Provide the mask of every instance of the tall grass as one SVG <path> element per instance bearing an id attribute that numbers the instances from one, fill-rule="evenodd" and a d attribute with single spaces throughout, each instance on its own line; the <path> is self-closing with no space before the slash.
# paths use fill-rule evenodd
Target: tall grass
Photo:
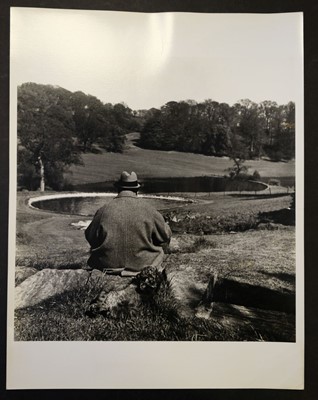
<path id="1" fill-rule="evenodd" d="M 135 341 L 145 340 L 168 341 L 174 340 L 178 341 L 209 340 L 259 340 L 259 335 L 250 327 L 229 327 L 219 323 L 207 321 L 196 318 L 182 318 L 177 311 L 178 305 L 170 295 L 167 285 L 163 285 L 158 294 L 150 301 L 144 302 L 138 310 L 128 310 L 120 315 L 116 319 L 99 316 L 92 318 L 85 315 L 85 310 L 90 302 L 99 292 L 100 288 L 96 287 L 87 292 L 85 287 L 78 290 L 59 295 L 36 306 L 16 311 L 15 334 L 15 340 L 66 341 L 70 340 L 85 341 L 124 341 L 128 340 Z"/>

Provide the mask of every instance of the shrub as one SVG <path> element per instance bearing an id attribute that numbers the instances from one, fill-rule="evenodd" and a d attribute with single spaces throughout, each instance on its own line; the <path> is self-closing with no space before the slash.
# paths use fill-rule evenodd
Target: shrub
<path id="1" fill-rule="evenodd" d="M 207 216 L 198 216 L 194 218 L 181 218 L 178 222 L 170 224 L 172 231 L 177 233 L 200 234 L 210 234 L 235 231 L 233 232 L 245 231 L 249 229 L 255 229 L 259 223 L 258 216 L 254 214 L 237 213 L 237 214 L 222 215 L 213 217 Z M 199 242 L 190 246 L 187 252 L 193 252 L 197 251 L 195 248 L 207 246 L 207 244 L 203 244 L 198 238 Z"/>
<path id="2" fill-rule="evenodd" d="M 40 175 L 36 169 L 34 165 L 29 162 L 28 158 L 31 155 L 24 149 L 19 149 L 17 155 L 18 159 L 17 170 L 17 182 L 19 189 L 35 190 L 39 188 L 40 184 Z"/>
<path id="3" fill-rule="evenodd" d="M 281 184 L 279 179 L 270 179 L 268 182 L 269 185 L 278 186 L 282 185 Z"/>
<path id="4" fill-rule="evenodd" d="M 295 192 L 291 194 L 292 200 L 290 206 L 291 209 L 294 210 L 295 210 Z"/>
<path id="5" fill-rule="evenodd" d="M 255 180 L 259 180 L 261 177 L 260 173 L 256 170 L 255 170 L 252 176 L 252 179 Z"/>
<path id="6" fill-rule="evenodd" d="M 283 158 L 284 160 L 284 155 L 282 151 L 278 150 L 274 150 L 269 154 L 269 158 L 270 157 L 272 161 L 276 161 L 277 162 L 282 160 Z"/>

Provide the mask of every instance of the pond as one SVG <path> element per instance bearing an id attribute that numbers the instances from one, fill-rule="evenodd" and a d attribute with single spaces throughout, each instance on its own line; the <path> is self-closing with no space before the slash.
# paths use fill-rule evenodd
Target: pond
<path id="1" fill-rule="evenodd" d="M 99 194 L 76 193 L 72 194 L 51 195 L 29 199 L 29 205 L 34 208 L 70 215 L 89 216 L 94 216 L 95 212 L 101 207 L 112 200 L 117 195 L 114 193 L 101 193 Z M 193 202 L 193 201 L 177 197 L 167 196 L 147 196 L 139 195 L 142 197 L 154 207 L 161 211 L 173 207 L 179 207 Z"/>
<path id="2" fill-rule="evenodd" d="M 244 191 L 257 191 L 266 189 L 266 184 L 258 182 L 244 180 L 233 180 L 228 178 L 211 176 L 204 176 L 200 177 L 174 178 L 160 178 L 144 179 L 140 181 L 142 186 L 140 190 L 141 193 L 173 193 L 190 192 L 194 193 L 205 192 Z M 114 187 L 113 182 L 99 182 L 95 183 L 74 185 L 70 188 L 73 190 L 88 192 L 114 192 Z"/>
<path id="3" fill-rule="evenodd" d="M 250 181 L 234 181 L 227 178 L 213 177 L 199 177 L 195 178 L 163 178 L 159 179 L 143 180 L 140 196 L 146 198 L 148 202 L 161 211 L 170 208 L 183 206 L 185 204 L 194 201 L 181 197 L 176 197 L 170 196 L 170 193 L 195 192 L 212 192 L 235 191 L 258 191 L 266 189 L 266 184 Z M 36 208 L 54 212 L 84 216 L 93 216 L 98 209 L 115 197 L 113 182 L 98 183 L 83 185 L 79 185 L 72 188 L 84 191 L 81 193 L 75 193 L 46 196 L 30 199 L 29 205 Z M 168 196 L 155 196 L 150 194 L 153 193 L 168 193 Z"/>

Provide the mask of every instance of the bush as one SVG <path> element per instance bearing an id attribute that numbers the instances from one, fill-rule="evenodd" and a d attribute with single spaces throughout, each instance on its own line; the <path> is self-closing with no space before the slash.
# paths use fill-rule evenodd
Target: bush
<path id="1" fill-rule="evenodd" d="M 292 200 L 290 206 L 291 210 L 295 210 L 295 192 L 291 194 Z"/>
<path id="2" fill-rule="evenodd" d="M 272 151 L 269 155 L 269 156 L 272 161 L 276 161 L 277 162 L 282 160 L 283 158 L 284 160 L 284 155 L 282 151 L 278 150 L 276 151 Z"/>
<path id="3" fill-rule="evenodd" d="M 244 214 L 246 213 L 238 214 L 219 216 L 211 218 L 210 216 L 199 216 L 192 218 L 180 218 L 178 222 L 171 222 L 170 225 L 173 232 L 177 233 L 200 234 L 208 235 L 210 234 L 235 231 L 233 232 L 238 232 L 245 231 L 249 229 L 255 229 L 259 223 L 258 216 L 254 214 Z M 194 244 L 189 247 L 187 252 L 195 252 L 197 248 L 206 246 L 207 245 L 199 240 L 199 242 Z M 194 251 L 188 251 L 192 249 Z"/>
<path id="4" fill-rule="evenodd" d="M 269 185 L 278 186 L 282 185 L 281 184 L 279 179 L 270 179 L 268 182 Z"/>
<path id="5" fill-rule="evenodd" d="M 252 179 L 255 180 L 259 180 L 261 177 L 260 173 L 256 170 L 255 170 L 252 176 Z"/>
<path id="6" fill-rule="evenodd" d="M 17 183 L 19 189 L 35 190 L 39 188 L 40 184 L 40 175 L 33 164 L 31 164 L 30 159 L 31 155 L 27 150 L 22 148 L 23 149 L 18 149 L 17 158 Z"/>

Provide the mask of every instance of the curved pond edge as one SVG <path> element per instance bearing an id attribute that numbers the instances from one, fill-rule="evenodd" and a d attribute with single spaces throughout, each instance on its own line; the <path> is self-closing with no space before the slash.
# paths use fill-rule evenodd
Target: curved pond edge
<path id="1" fill-rule="evenodd" d="M 28 206 L 31 208 L 44 211 L 33 204 L 42 201 L 55 199 L 72 198 L 77 197 L 75 198 L 104 197 L 116 197 L 118 193 L 109 193 L 95 192 L 91 193 L 83 192 L 76 192 L 72 193 L 68 193 L 54 194 L 32 197 L 28 199 Z M 195 200 L 189 199 L 183 197 L 175 196 L 154 195 L 148 194 L 138 194 L 138 197 L 143 198 L 149 198 L 158 199 L 171 200 L 183 202 L 195 202 Z"/>
<path id="2" fill-rule="evenodd" d="M 70 192 L 68 193 L 59 193 L 51 194 L 40 196 L 32 197 L 28 199 L 28 206 L 33 209 L 38 210 L 44 211 L 33 204 L 42 201 L 56 199 L 71 198 L 110 197 L 116 197 L 118 193 L 116 192 Z M 138 197 L 143 198 L 148 198 L 170 200 L 184 202 L 196 202 L 196 200 L 178 196 L 147 194 L 138 194 Z M 264 188 L 256 192 L 262 192 L 269 189 L 269 185 L 263 182 L 258 181 L 248 180 L 248 182 L 256 183 Z"/>

